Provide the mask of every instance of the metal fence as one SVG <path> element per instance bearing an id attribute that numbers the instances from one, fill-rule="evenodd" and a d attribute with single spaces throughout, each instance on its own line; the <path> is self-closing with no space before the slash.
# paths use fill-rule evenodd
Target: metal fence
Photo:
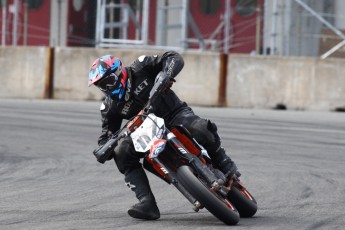
<path id="1" fill-rule="evenodd" d="M 23 45 L 78 46 L 115 47 L 124 47 L 159 48 L 184 50 L 191 49 L 228 53 L 245 53 L 286 56 L 318 56 L 322 58 L 333 57 L 345 57 L 345 22 L 344 18 L 345 6 L 345 0 L 193 0 L 105 0 L 89 1 L 92 5 L 87 13 L 88 18 L 96 18 L 81 27 L 93 27 L 93 35 L 88 37 L 78 36 L 71 33 L 70 23 L 67 19 L 70 5 L 68 0 L 37 0 L 33 1 L 25 0 L 1 0 L 1 45 Z M 41 21 L 30 17 L 30 12 L 41 9 L 45 6 L 45 12 L 50 11 L 49 17 Z M 205 30 L 204 25 L 206 20 L 213 30 Z M 155 21 L 150 20 L 154 17 Z M 154 34 L 152 39 L 152 30 Z"/>

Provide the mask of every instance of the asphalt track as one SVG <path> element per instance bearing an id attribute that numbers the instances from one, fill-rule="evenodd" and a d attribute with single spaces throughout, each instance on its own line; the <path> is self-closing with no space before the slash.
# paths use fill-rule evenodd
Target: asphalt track
<path id="1" fill-rule="evenodd" d="M 200 115 L 211 119 L 217 123 L 225 146 L 231 156 L 237 163 L 242 174 L 242 179 L 258 201 L 259 210 L 255 218 L 241 219 L 237 226 L 225 226 L 205 210 L 195 213 L 187 201 L 175 188 L 149 174 L 150 181 L 161 211 L 161 218 L 156 221 L 141 221 L 130 218 L 126 212 L 128 207 L 136 201 L 133 194 L 124 184 L 123 177 L 115 167 L 114 162 L 110 161 L 103 165 L 98 163 L 92 155 L 100 130 L 99 102 L 75 102 L 48 100 L 22 100 L 0 99 L 0 229 L 50 229 L 143 229 L 256 229 L 345 229 L 345 114 L 332 112 L 283 111 L 263 110 L 250 110 L 194 107 L 195 111 Z"/>

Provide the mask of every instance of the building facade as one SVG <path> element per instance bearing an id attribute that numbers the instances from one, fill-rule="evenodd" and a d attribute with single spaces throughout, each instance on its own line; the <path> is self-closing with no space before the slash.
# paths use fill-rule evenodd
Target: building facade
<path id="1" fill-rule="evenodd" d="M 345 3 L 341 0 L 290 0 L 286 1 L 276 0 L 96 0 L 92 1 L 84 0 L 1 0 L 0 4 L 1 32 L 1 46 L 54 46 L 125 47 L 140 47 L 208 50 L 216 52 L 235 53 L 243 53 L 292 56 L 317 56 L 326 53 L 337 45 L 336 50 L 332 55 L 336 57 L 345 57 L 341 42 L 345 40 L 343 33 L 345 29 L 344 16 Z"/>

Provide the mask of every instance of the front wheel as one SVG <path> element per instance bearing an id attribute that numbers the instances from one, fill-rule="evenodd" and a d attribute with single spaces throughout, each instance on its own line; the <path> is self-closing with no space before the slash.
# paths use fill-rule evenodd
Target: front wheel
<path id="1" fill-rule="evenodd" d="M 216 217 L 223 222 L 228 225 L 236 225 L 239 221 L 240 217 L 238 212 L 234 206 L 231 203 L 215 192 L 210 188 L 201 180 L 193 173 L 192 169 L 188 166 L 182 166 L 177 169 L 177 176 L 178 180 L 192 196 L 196 199 L 209 211 Z"/>

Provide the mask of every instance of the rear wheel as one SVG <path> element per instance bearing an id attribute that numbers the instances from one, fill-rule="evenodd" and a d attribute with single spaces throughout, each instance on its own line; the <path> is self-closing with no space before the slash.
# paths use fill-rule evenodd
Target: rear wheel
<path id="1" fill-rule="evenodd" d="M 196 199 L 209 211 L 216 217 L 223 222 L 228 225 L 236 225 L 239 221 L 240 217 L 238 212 L 234 206 L 227 200 L 215 192 L 210 188 L 201 180 L 193 173 L 192 169 L 188 166 L 182 166 L 177 169 L 177 177 L 179 181 L 192 196 Z"/>
<path id="2" fill-rule="evenodd" d="M 235 206 L 240 214 L 241 217 L 252 217 L 257 211 L 257 203 L 255 199 L 244 187 L 240 186 L 236 186 L 236 183 L 231 189 L 228 194 L 227 197 L 230 202 Z"/>

